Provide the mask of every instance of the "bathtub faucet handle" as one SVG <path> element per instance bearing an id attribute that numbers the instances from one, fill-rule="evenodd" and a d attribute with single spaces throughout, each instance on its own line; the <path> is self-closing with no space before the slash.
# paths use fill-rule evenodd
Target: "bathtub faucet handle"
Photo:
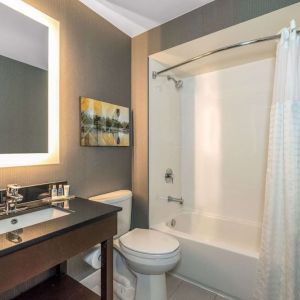
<path id="1" fill-rule="evenodd" d="M 185 200 L 181 197 L 179 198 L 171 197 L 173 196 L 168 196 L 168 202 L 176 202 L 182 205 L 183 205 L 184 201 Z"/>
<path id="2" fill-rule="evenodd" d="M 165 182 L 168 183 L 172 183 L 173 185 L 174 175 L 173 170 L 169 168 L 168 168 L 165 173 Z"/>

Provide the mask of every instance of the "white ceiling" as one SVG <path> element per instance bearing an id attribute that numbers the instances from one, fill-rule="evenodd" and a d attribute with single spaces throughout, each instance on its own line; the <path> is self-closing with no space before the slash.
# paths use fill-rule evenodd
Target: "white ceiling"
<path id="1" fill-rule="evenodd" d="M 160 25 L 206 4 L 215 0 L 79 0 L 84 4 L 118 28 L 129 36 L 133 37 L 149 30 L 150 29 Z"/>

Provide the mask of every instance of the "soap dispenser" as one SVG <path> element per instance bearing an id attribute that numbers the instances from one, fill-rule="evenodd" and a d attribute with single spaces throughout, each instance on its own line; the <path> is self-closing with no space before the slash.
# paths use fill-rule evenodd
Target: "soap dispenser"
<path id="1" fill-rule="evenodd" d="M 51 194 L 51 198 L 56 198 L 57 196 L 57 188 L 55 184 L 52 186 Z"/>
<path id="2" fill-rule="evenodd" d="M 63 189 L 62 184 L 59 184 L 58 190 L 57 191 L 57 195 L 58 197 L 62 197 L 64 193 Z"/>

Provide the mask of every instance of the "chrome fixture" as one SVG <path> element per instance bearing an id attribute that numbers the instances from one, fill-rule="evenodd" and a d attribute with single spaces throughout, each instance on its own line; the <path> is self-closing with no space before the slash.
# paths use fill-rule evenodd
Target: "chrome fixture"
<path id="1" fill-rule="evenodd" d="M 17 208 L 17 203 L 21 202 L 23 200 L 23 196 L 17 191 L 22 187 L 16 184 L 10 184 L 7 186 L 6 195 L 5 208 L 6 214 L 13 213 L 11 212 L 16 212 Z"/>
<path id="2" fill-rule="evenodd" d="M 172 80 L 174 82 L 176 89 L 180 89 L 183 85 L 183 81 L 181 80 L 177 80 L 173 77 L 169 75 L 167 77 L 168 81 Z"/>
<path id="3" fill-rule="evenodd" d="M 13 243 L 17 244 L 22 242 L 22 238 L 21 236 L 23 232 L 23 229 L 19 229 L 6 233 L 6 239 Z"/>
<path id="4" fill-rule="evenodd" d="M 170 80 L 174 82 L 176 89 L 178 89 L 182 88 L 183 84 L 183 81 L 181 80 L 177 80 L 173 77 L 170 75 L 165 75 L 165 76 L 169 82 Z M 157 79 L 155 78 L 159 75 L 158 72 L 153 71 L 152 74 L 152 78 L 155 79 Z"/>
<path id="5" fill-rule="evenodd" d="M 173 183 L 174 178 L 174 174 L 172 169 L 168 168 L 165 173 L 165 182 L 168 183 Z"/>
<path id="6" fill-rule="evenodd" d="M 176 202 L 182 205 L 184 202 L 183 198 L 181 197 L 182 198 L 177 198 L 170 196 L 168 196 L 168 202 Z"/>
<path id="7" fill-rule="evenodd" d="M 174 219 L 172 219 L 170 223 L 171 228 L 172 227 L 175 227 L 176 225 L 176 220 Z"/>
<path id="8" fill-rule="evenodd" d="M 187 64 L 198 60 L 211 55 L 224 51 L 245 46 L 262 42 L 268 42 L 266 41 L 276 40 L 281 38 L 281 34 L 277 34 L 275 35 L 269 36 L 261 38 L 245 41 L 244 41 L 234 44 L 222 47 L 199 55 L 175 65 L 164 69 L 160 71 L 153 71 L 152 74 L 152 78 L 154 79 L 158 76 L 166 72 L 182 66 Z M 300 30 L 297 30 L 298 35 L 300 32 Z"/>

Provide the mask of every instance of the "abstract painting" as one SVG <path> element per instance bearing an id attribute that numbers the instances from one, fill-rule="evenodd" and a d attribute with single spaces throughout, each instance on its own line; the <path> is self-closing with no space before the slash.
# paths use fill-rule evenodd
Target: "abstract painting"
<path id="1" fill-rule="evenodd" d="M 80 138 L 81 146 L 117 146 L 121 147 L 130 145 L 130 135 L 129 112 L 129 108 L 85 97 L 80 97 L 81 126 L 81 134 Z"/>

